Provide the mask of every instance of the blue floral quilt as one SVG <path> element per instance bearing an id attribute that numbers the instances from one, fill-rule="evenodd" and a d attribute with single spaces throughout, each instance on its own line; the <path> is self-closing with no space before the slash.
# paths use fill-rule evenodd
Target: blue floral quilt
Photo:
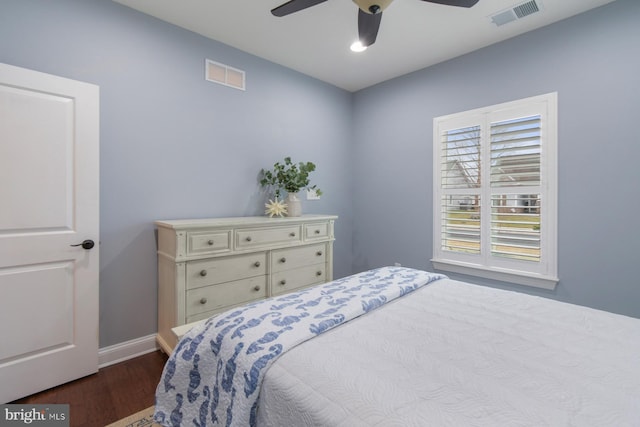
<path id="1" fill-rule="evenodd" d="M 386 303 L 446 276 L 403 267 L 383 267 L 354 275 L 297 292 L 257 302 L 222 313 L 193 328 L 180 341 L 166 364 L 156 392 L 155 421 L 165 426 L 255 426 L 261 381 L 268 367 L 284 352 L 309 339 L 379 307 Z"/>

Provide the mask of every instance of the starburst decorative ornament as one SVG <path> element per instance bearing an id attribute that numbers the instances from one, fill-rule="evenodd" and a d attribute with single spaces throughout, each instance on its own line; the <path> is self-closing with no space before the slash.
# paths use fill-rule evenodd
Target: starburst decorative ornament
<path id="1" fill-rule="evenodd" d="M 265 213 L 270 217 L 277 216 L 284 217 L 287 213 L 287 204 L 281 201 L 276 197 L 275 200 L 269 200 L 269 202 L 264 204 L 266 208 Z"/>

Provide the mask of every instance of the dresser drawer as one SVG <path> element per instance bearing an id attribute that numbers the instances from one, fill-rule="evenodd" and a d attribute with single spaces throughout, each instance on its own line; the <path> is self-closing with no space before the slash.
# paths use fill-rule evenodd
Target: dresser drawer
<path id="1" fill-rule="evenodd" d="M 284 293 L 300 288 L 314 284 L 326 282 L 326 269 L 325 264 L 318 264 L 279 272 L 272 274 L 271 294 L 276 295 Z"/>
<path id="2" fill-rule="evenodd" d="M 326 244 L 317 244 L 313 245 L 276 250 L 272 251 L 271 260 L 271 273 L 297 268 L 314 264 L 323 264 L 326 259 Z"/>
<path id="3" fill-rule="evenodd" d="M 187 255 L 212 254 L 223 252 L 227 252 L 231 250 L 232 234 L 231 230 L 214 231 L 209 231 L 191 232 L 187 233 Z"/>
<path id="4" fill-rule="evenodd" d="M 198 314 L 219 309 L 225 307 L 267 297 L 266 275 L 259 276 L 188 290 L 186 297 L 186 313 L 187 319 Z"/>
<path id="5" fill-rule="evenodd" d="M 236 230 L 235 235 L 235 241 L 236 249 L 246 249 L 277 244 L 301 242 L 301 225 L 293 225 L 292 226 L 265 228 L 244 229 Z"/>
<path id="6" fill-rule="evenodd" d="M 326 239 L 329 235 L 329 225 L 326 221 L 321 223 L 313 223 L 304 225 L 304 234 L 305 240 L 322 239 Z"/>
<path id="7" fill-rule="evenodd" d="M 186 262 L 186 289 L 193 289 L 214 284 L 222 283 L 242 278 L 264 275 L 266 274 L 266 252 L 258 252 L 250 254 Z"/>

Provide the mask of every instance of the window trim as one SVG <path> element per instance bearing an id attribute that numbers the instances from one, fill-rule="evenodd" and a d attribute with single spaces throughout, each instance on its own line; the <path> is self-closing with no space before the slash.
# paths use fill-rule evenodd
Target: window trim
<path id="1" fill-rule="evenodd" d="M 557 187 L 558 183 L 557 164 L 557 92 L 546 94 L 439 117 L 433 118 L 433 204 L 434 208 L 433 227 L 433 257 L 431 261 L 435 269 L 540 288 L 553 290 L 559 280 L 557 276 Z M 480 118 L 483 136 L 482 144 L 487 144 L 485 125 L 499 120 L 488 116 L 501 116 L 511 110 L 527 109 L 533 106 L 539 106 L 539 113 L 543 118 L 545 125 L 543 145 L 543 156 L 541 160 L 541 197 L 544 197 L 544 207 L 541 213 L 541 256 L 545 257 L 538 263 L 528 265 L 536 268 L 522 269 L 526 263 L 516 261 L 498 262 L 490 265 L 491 255 L 485 251 L 479 255 L 472 255 L 442 250 L 441 220 L 442 216 L 441 204 L 442 197 L 441 178 L 441 135 L 444 129 L 454 128 L 444 124 L 460 122 L 468 124 Z M 491 209 L 490 203 L 483 202 L 481 218 L 486 218 Z M 483 226 L 481 238 L 486 239 L 486 230 Z"/>

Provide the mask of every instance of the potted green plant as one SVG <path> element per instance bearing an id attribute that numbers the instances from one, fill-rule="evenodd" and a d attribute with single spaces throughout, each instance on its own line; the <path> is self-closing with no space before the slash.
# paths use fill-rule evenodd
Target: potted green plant
<path id="1" fill-rule="evenodd" d="M 277 161 L 271 170 L 262 169 L 260 183 L 262 187 L 270 188 L 274 190 L 276 203 L 279 201 L 282 189 L 287 192 L 287 216 L 301 216 L 301 206 L 298 194 L 302 189 L 311 190 L 315 190 L 317 195 L 322 195 L 321 190 L 315 185 L 310 185 L 309 174 L 317 168 L 313 162 L 304 162 L 294 163 L 290 157 L 285 157 L 283 163 Z"/>

